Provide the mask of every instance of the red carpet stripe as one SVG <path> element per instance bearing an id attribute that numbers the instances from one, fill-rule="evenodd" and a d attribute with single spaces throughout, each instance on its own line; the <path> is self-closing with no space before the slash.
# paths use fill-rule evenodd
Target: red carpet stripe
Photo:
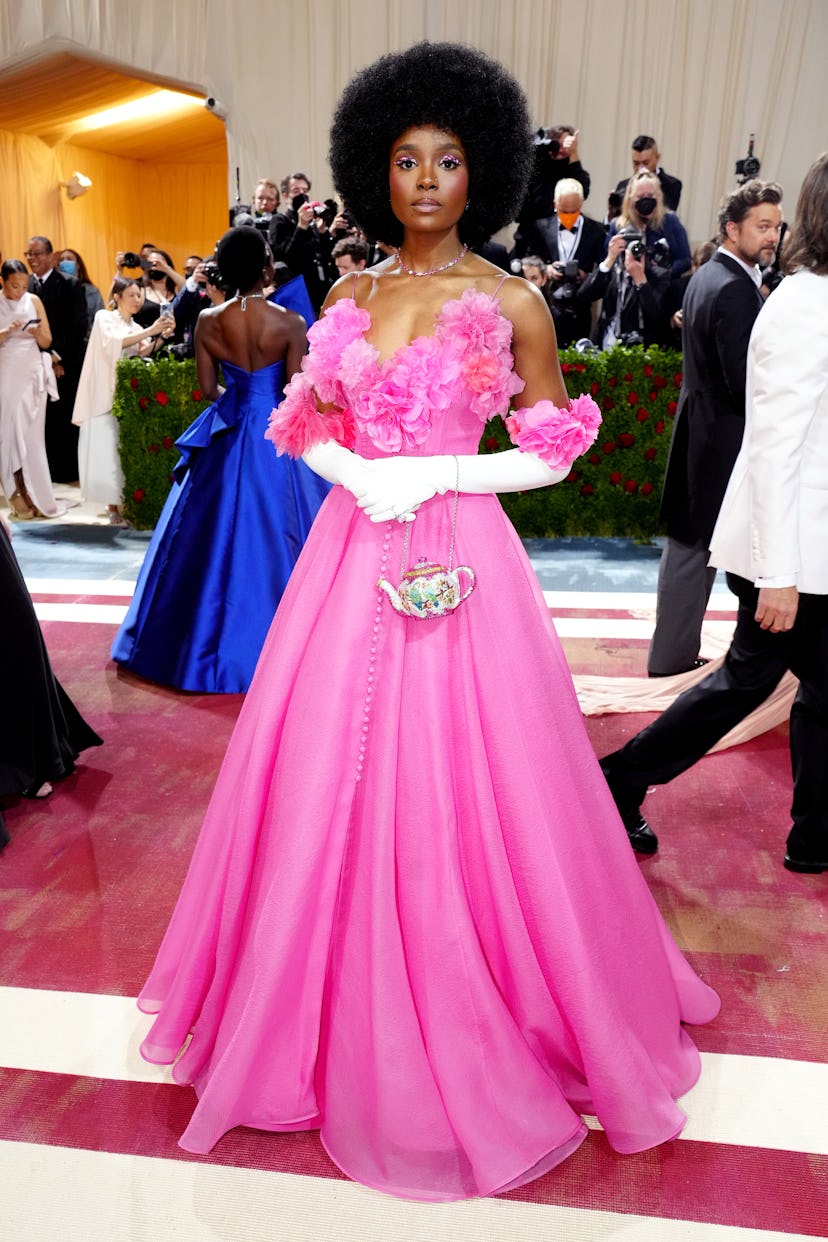
<path id="1" fill-rule="evenodd" d="M 783 1231 L 822 1238 L 828 1220 L 828 1157 L 694 1142 L 676 1142 L 632 1157 L 614 1154 L 601 1132 L 591 1132 L 582 1148 L 559 1169 L 504 1198 L 517 1201 Z M 224 1137 L 210 1156 L 192 1156 L 177 1147 L 177 1138 L 186 1126 L 195 1099 L 191 1089 L 165 1085 L 113 1082 L 62 1075 L 0 1070 L 0 1092 L 7 1103 L 0 1121 L 0 1139 L 342 1179 L 314 1132 L 280 1135 L 239 1128 Z"/>

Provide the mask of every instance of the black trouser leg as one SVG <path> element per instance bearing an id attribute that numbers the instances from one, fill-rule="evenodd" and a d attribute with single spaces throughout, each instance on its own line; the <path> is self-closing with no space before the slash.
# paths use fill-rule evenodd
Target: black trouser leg
<path id="1" fill-rule="evenodd" d="M 828 863 L 828 598 L 820 596 L 800 596 L 801 634 L 791 667 L 800 680 L 800 686 L 790 716 L 790 744 L 794 789 L 791 815 L 793 823 L 787 842 L 788 854 L 799 861 Z"/>
<path id="2" fill-rule="evenodd" d="M 739 600 L 736 631 L 722 667 L 683 694 L 655 721 L 601 763 L 622 814 L 634 802 L 639 806 L 650 784 L 665 783 L 690 767 L 722 737 L 769 696 L 791 664 L 792 651 L 797 640 L 797 625 L 787 634 L 772 634 L 761 629 L 754 619 L 758 592 L 752 584 L 734 575 L 728 575 L 728 584 Z"/>

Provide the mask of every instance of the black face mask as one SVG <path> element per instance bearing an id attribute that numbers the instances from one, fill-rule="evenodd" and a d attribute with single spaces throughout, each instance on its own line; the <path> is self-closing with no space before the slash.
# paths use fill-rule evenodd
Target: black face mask
<path id="1" fill-rule="evenodd" d="M 150 268 L 147 273 L 148 277 L 152 280 L 159 280 L 164 278 L 165 274 L 162 270 L 155 269 Z"/>
<path id="2" fill-rule="evenodd" d="M 639 198 L 635 204 L 636 209 L 639 215 L 643 217 L 649 217 L 654 211 L 657 205 L 657 201 L 655 197 L 648 196 Z"/>

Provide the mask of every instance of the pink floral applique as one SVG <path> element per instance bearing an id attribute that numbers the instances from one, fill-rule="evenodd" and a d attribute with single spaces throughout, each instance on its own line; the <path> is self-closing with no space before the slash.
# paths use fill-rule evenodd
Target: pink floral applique
<path id="1" fill-rule="evenodd" d="M 440 338 L 447 338 L 459 344 L 464 353 L 479 353 L 485 351 L 499 355 L 510 346 L 512 334 L 512 323 L 501 315 L 497 301 L 488 295 L 475 289 L 467 289 L 460 298 L 446 303 L 442 309 L 436 335 Z"/>
<path id="2" fill-rule="evenodd" d="M 339 379 L 345 394 L 350 396 L 361 391 L 376 380 L 378 372 L 378 350 L 360 336 L 348 343 L 342 351 L 340 360 Z"/>
<path id="3" fill-rule="evenodd" d="M 283 401 L 271 413 L 265 437 L 273 442 L 279 456 L 285 453 L 294 458 L 298 458 L 309 448 L 315 444 L 335 440 L 348 446 L 348 439 L 354 443 L 353 419 L 349 411 L 343 413 L 335 410 L 320 413 L 310 378 L 302 372 L 297 372 L 286 387 Z"/>
<path id="4" fill-rule="evenodd" d="M 387 361 L 376 381 L 357 396 L 354 407 L 356 422 L 381 451 L 396 453 L 423 443 L 429 436 L 431 429 L 432 392 L 434 377 L 433 354 L 423 339 Z"/>
<path id="5" fill-rule="evenodd" d="M 504 420 L 512 442 L 523 451 L 534 453 L 553 469 L 566 469 L 595 441 L 602 419 L 599 409 L 591 396 L 583 394 L 571 401 L 568 409 L 560 409 L 548 400 L 543 400 L 530 407 L 519 409 Z"/>
<path id="6" fill-rule="evenodd" d="M 438 338 L 445 341 L 447 352 L 459 359 L 461 377 L 468 391 L 470 410 L 483 422 L 508 410 L 512 397 L 524 389 L 525 384 L 514 371 L 514 360 L 511 352 L 512 324 L 501 315 L 497 301 L 488 295 L 469 289 L 459 299 L 446 304 L 441 314 L 437 332 Z"/>
<path id="7" fill-rule="evenodd" d="M 369 313 L 359 307 L 350 299 L 340 299 L 328 308 L 320 319 L 308 329 L 309 351 L 302 360 L 302 372 L 310 378 L 321 402 L 332 403 L 342 406 L 345 402 L 341 372 L 343 356 L 348 346 L 360 342 L 369 352 L 372 348 L 362 339 L 371 322 Z M 362 365 L 367 364 L 364 352 L 359 356 Z M 374 350 L 373 359 L 375 363 L 376 354 Z"/>

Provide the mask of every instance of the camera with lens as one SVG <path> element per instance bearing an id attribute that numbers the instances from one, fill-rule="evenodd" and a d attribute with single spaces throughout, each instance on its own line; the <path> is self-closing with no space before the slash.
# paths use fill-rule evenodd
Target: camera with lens
<path id="1" fill-rule="evenodd" d="M 573 298 L 577 292 L 579 269 L 577 260 L 571 259 L 566 261 L 555 261 L 552 266 L 563 278 L 557 288 L 558 296 L 564 298 Z"/>
<path id="2" fill-rule="evenodd" d="M 543 153 L 553 158 L 557 157 L 560 152 L 561 146 L 559 137 L 551 137 L 550 133 L 556 132 L 540 128 L 533 137 L 533 145 L 544 149 Z"/>
<path id="3" fill-rule="evenodd" d="M 222 287 L 221 282 L 221 278 L 218 266 L 214 261 L 203 264 L 203 271 L 206 282 L 216 287 Z"/>
<path id="4" fill-rule="evenodd" d="M 754 146 L 755 134 L 749 134 L 748 155 L 743 159 L 737 160 L 735 164 L 735 173 L 740 185 L 751 179 L 755 178 L 759 174 L 761 166 L 759 159 L 754 154 Z"/>
<path id="5" fill-rule="evenodd" d="M 619 231 L 619 235 L 627 241 L 626 250 L 635 259 L 640 261 L 645 257 L 645 245 L 643 233 L 638 229 L 632 226 L 626 226 Z"/>
<path id="6" fill-rule="evenodd" d="M 132 268 L 140 267 L 146 269 L 147 265 L 146 261 L 142 259 L 140 255 L 134 252 L 124 252 L 123 257 L 123 267 Z"/>

